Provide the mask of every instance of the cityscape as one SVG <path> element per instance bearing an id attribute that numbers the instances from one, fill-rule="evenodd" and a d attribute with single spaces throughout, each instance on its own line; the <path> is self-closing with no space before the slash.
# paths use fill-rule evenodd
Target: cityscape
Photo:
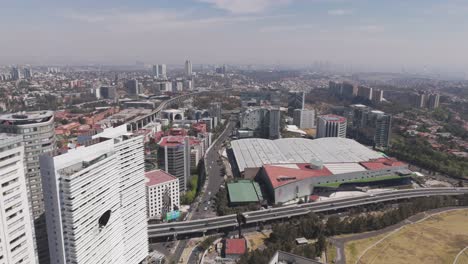
<path id="1" fill-rule="evenodd" d="M 94 3 L 91 11 L 81 3 L 67 4 L 46 0 L 40 7 L 28 0 L 27 19 L 5 31 L 21 42 L 35 36 L 26 34 L 25 24 L 44 34 L 24 52 L 23 42 L 16 45 L 0 39 L 0 264 L 174 264 L 178 263 L 301 264 L 385 264 L 468 263 L 468 70 L 463 51 L 442 49 L 439 39 L 422 48 L 427 54 L 412 46 L 429 40 L 425 26 L 443 31 L 448 40 L 468 43 L 452 31 L 468 29 L 450 24 L 466 20 L 467 5 L 453 0 L 443 7 L 431 0 L 423 6 L 396 1 L 393 5 L 341 1 L 203 0 L 185 0 L 178 3 L 137 1 L 132 8 L 121 1 Z M 400 27 L 400 22 L 385 24 L 394 11 L 425 39 L 419 39 Z M 408 51 L 395 54 L 401 39 L 383 43 L 397 29 L 402 30 L 398 36 L 407 42 Z M 0 14 L 7 19 L 24 8 L 18 3 L 8 3 Z M 369 25 L 353 28 L 353 23 L 372 20 L 375 11 L 385 26 Z M 337 43 L 328 38 L 338 28 L 351 30 Z M 316 34 L 317 43 L 302 46 L 303 34 Z M 409 22 L 431 16 L 435 20 L 417 27 Z M 422 17 L 407 14 L 424 7 Z M 68 26 L 77 34 L 72 36 L 61 29 Z M 385 54 L 376 55 L 371 46 Z M 146 46 L 155 35 L 159 39 Z M 47 18 L 55 10 L 61 13 Z"/>

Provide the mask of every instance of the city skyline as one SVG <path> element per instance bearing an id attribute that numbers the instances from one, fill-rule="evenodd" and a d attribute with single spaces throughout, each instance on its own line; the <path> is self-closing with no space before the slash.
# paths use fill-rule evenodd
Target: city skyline
<path id="1" fill-rule="evenodd" d="M 452 0 L 441 3 L 435 0 L 420 2 L 395 1 L 299 0 L 198 0 L 168 1 L 139 1 L 130 3 L 123 1 L 83 1 L 73 3 L 51 0 L 38 2 L 27 0 L 4 3 L 0 12 L 2 22 L 0 32 L 9 38 L 0 39 L 0 60 L 6 64 L 81 64 L 85 63 L 128 64 L 140 59 L 148 63 L 179 63 L 189 58 L 195 63 L 265 64 L 306 65 L 318 61 L 328 61 L 384 70 L 417 67 L 430 67 L 450 71 L 468 71 L 465 62 L 468 58 L 463 49 L 468 42 L 468 38 L 463 35 L 468 5 L 459 0 Z M 23 19 L 14 20 L 20 13 Z"/>

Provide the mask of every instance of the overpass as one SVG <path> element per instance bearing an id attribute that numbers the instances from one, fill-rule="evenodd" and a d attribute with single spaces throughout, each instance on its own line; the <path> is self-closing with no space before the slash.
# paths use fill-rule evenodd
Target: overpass
<path id="1" fill-rule="evenodd" d="M 197 95 L 201 95 L 209 93 L 225 92 L 233 89 L 229 88 L 227 89 L 215 90 L 195 92 L 193 93 L 180 95 L 170 99 L 162 102 L 159 106 L 150 113 L 146 115 L 141 116 L 127 123 L 127 131 L 134 131 L 142 128 L 146 125 L 154 121 L 160 117 L 161 111 L 171 106 L 182 102 L 192 97 Z"/>
<path id="2" fill-rule="evenodd" d="M 263 222 L 275 220 L 288 219 L 292 217 L 306 215 L 311 212 L 317 212 L 315 213 L 330 211 L 375 203 L 391 201 L 420 197 L 443 196 L 453 196 L 457 195 L 468 194 L 468 188 L 426 188 L 422 189 L 402 190 L 391 191 L 346 198 L 287 206 L 242 213 L 246 224 L 256 224 Z M 174 237 L 185 235 L 200 236 L 213 231 L 217 232 L 227 229 L 234 229 L 238 224 L 236 214 L 188 221 L 159 224 L 152 224 L 148 225 L 148 235 L 150 239 Z"/>

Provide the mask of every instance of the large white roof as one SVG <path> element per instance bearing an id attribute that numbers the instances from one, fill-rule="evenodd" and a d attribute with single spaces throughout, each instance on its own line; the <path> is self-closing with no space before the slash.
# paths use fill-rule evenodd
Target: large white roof
<path id="1" fill-rule="evenodd" d="M 322 161 L 324 164 L 339 163 L 355 163 L 383 157 L 381 153 L 372 150 L 351 139 L 341 138 L 322 138 L 313 140 L 300 138 L 289 138 L 273 140 L 254 138 L 243 139 L 232 141 L 231 144 L 240 171 L 242 172 L 247 168 L 260 167 L 266 164 L 306 163 L 308 163 L 313 159 Z"/>

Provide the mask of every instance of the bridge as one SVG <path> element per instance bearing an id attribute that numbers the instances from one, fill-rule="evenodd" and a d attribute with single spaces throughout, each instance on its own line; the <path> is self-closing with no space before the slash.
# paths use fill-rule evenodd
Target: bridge
<path id="1" fill-rule="evenodd" d="M 127 131 L 131 132 L 138 130 L 142 128 L 148 124 L 160 118 L 161 111 L 171 106 L 182 102 L 192 97 L 197 95 L 201 95 L 211 93 L 222 92 L 226 92 L 233 89 L 229 88 L 227 89 L 213 90 L 207 91 L 203 91 L 180 95 L 170 99 L 162 102 L 159 106 L 150 113 L 146 115 L 141 116 L 127 123 Z"/>
<path id="2" fill-rule="evenodd" d="M 389 191 L 367 195 L 309 203 L 294 205 L 248 212 L 242 213 L 246 224 L 255 224 L 275 220 L 288 219 L 292 217 L 307 215 L 312 212 L 318 213 L 354 207 L 364 205 L 420 197 L 443 196 L 453 196 L 457 195 L 468 194 L 468 188 L 450 188 L 426 188 L 418 189 Z M 148 234 L 150 239 L 157 239 L 175 237 L 184 235 L 201 236 L 208 232 L 218 232 L 222 230 L 237 228 L 238 223 L 236 214 L 196 220 L 158 224 L 152 224 L 148 225 Z"/>

